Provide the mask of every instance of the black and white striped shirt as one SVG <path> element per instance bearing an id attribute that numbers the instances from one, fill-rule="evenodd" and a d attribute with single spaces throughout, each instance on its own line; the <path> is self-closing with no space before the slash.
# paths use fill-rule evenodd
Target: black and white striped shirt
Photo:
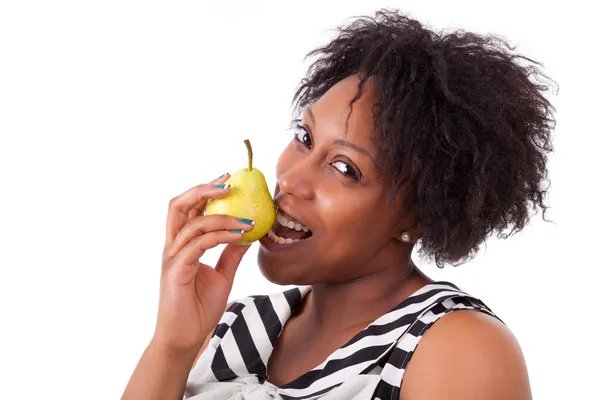
<path id="1" fill-rule="evenodd" d="M 201 356 L 189 376 L 184 399 L 202 400 L 206 399 L 221 400 L 289 400 L 311 399 L 338 400 L 398 399 L 404 373 L 413 353 L 426 330 L 442 316 L 456 310 L 471 309 L 495 315 L 483 302 L 461 291 L 453 284 L 446 282 L 436 282 L 421 288 L 388 312 L 380 317 L 334 352 L 320 365 L 281 387 L 277 387 L 268 381 L 267 364 L 276 342 L 286 322 L 299 306 L 303 297 L 310 291 L 310 287 L 296 288 L 275 294 L 249 297 L 239 300 L 230 306 L 218 324 L 207 348 Z"/>

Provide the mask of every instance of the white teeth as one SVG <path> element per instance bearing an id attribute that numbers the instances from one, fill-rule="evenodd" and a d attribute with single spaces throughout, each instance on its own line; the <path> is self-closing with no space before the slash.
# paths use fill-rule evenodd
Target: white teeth
<path id="1" fill-rule="evenodd" d="M 287 218 L 279 214 L 277 214 L 276 218 L 279 223 L 283 226 L 287 226 L 288 221 Z"/>
<path id="2" fill-rule="evenodd" d="M 310 230 L 309 228 L 297 222 L 290 219 L 289 219 L 278 212 L 276 215 L 276 219 L 281 225 L 290 229 L 295 229 L 296 231 L 300 231 L 309 232 Z"/>
<path id="3" fill-rule="evenodd" d="M 297 239 L 283 238 L 279 237 L 271 230 L 270 230 L 267 235 L 274 243 L 283 244 L 290 244 L 298 242 L 303 239 Z"/>

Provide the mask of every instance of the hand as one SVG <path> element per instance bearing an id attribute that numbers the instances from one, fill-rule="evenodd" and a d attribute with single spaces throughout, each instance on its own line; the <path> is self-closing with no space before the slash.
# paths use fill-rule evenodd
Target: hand
<path id="1" fill-rule="evenodd" d="M 203 216 L 208 199 L 222 198 L 228 195 L 230 188 L 221 189 L 214 186 L 227 180 L 228 174 L 210 183 L 197 186 L 172 199 L 169 204 L 166 238 L 163 256 L 158 313 L 153 342 L 175 350 L 198 350 L 211 330 L 215 327 L 225 310 L 235 274 L 241 260 L 250 246 L 232 245 L 242 239 L 244 233 L 232 232 L 236 230 L 250 231 L 253 226 L 234 217 L 225 215 Z M 209 249 L 216 247 L 219 243 L 227 245 L 214 268 L 199 261 L 200 257 Z"/>

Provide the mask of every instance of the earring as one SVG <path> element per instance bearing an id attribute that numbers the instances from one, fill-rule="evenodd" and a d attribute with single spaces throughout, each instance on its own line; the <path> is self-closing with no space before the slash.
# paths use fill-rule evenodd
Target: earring
<path id="1" fill-rule="evenodd" d="M 410 236 L 408 232 L 405 232 L 401 234 L 401 240 L 404 242 L 410 242 Z"/>

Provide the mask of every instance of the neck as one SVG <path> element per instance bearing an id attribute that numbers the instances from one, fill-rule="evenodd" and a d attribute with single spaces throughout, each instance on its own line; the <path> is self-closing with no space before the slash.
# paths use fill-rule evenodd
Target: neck
<path id="1" fill-rule="evenodd" d="M 397 262 L 388 268 L 384 268 L 364 276 L 341 283 L 324 283 L 312 285 L 312 289 L 309 293 L 302 311 L 310 327 L 318 331 L 353 330 L 364 328 L 380 316 L 386 313 L 418 289 L 431 281 L 414 266 L 408 255 L 406 262 L 401 263 Z"/>

